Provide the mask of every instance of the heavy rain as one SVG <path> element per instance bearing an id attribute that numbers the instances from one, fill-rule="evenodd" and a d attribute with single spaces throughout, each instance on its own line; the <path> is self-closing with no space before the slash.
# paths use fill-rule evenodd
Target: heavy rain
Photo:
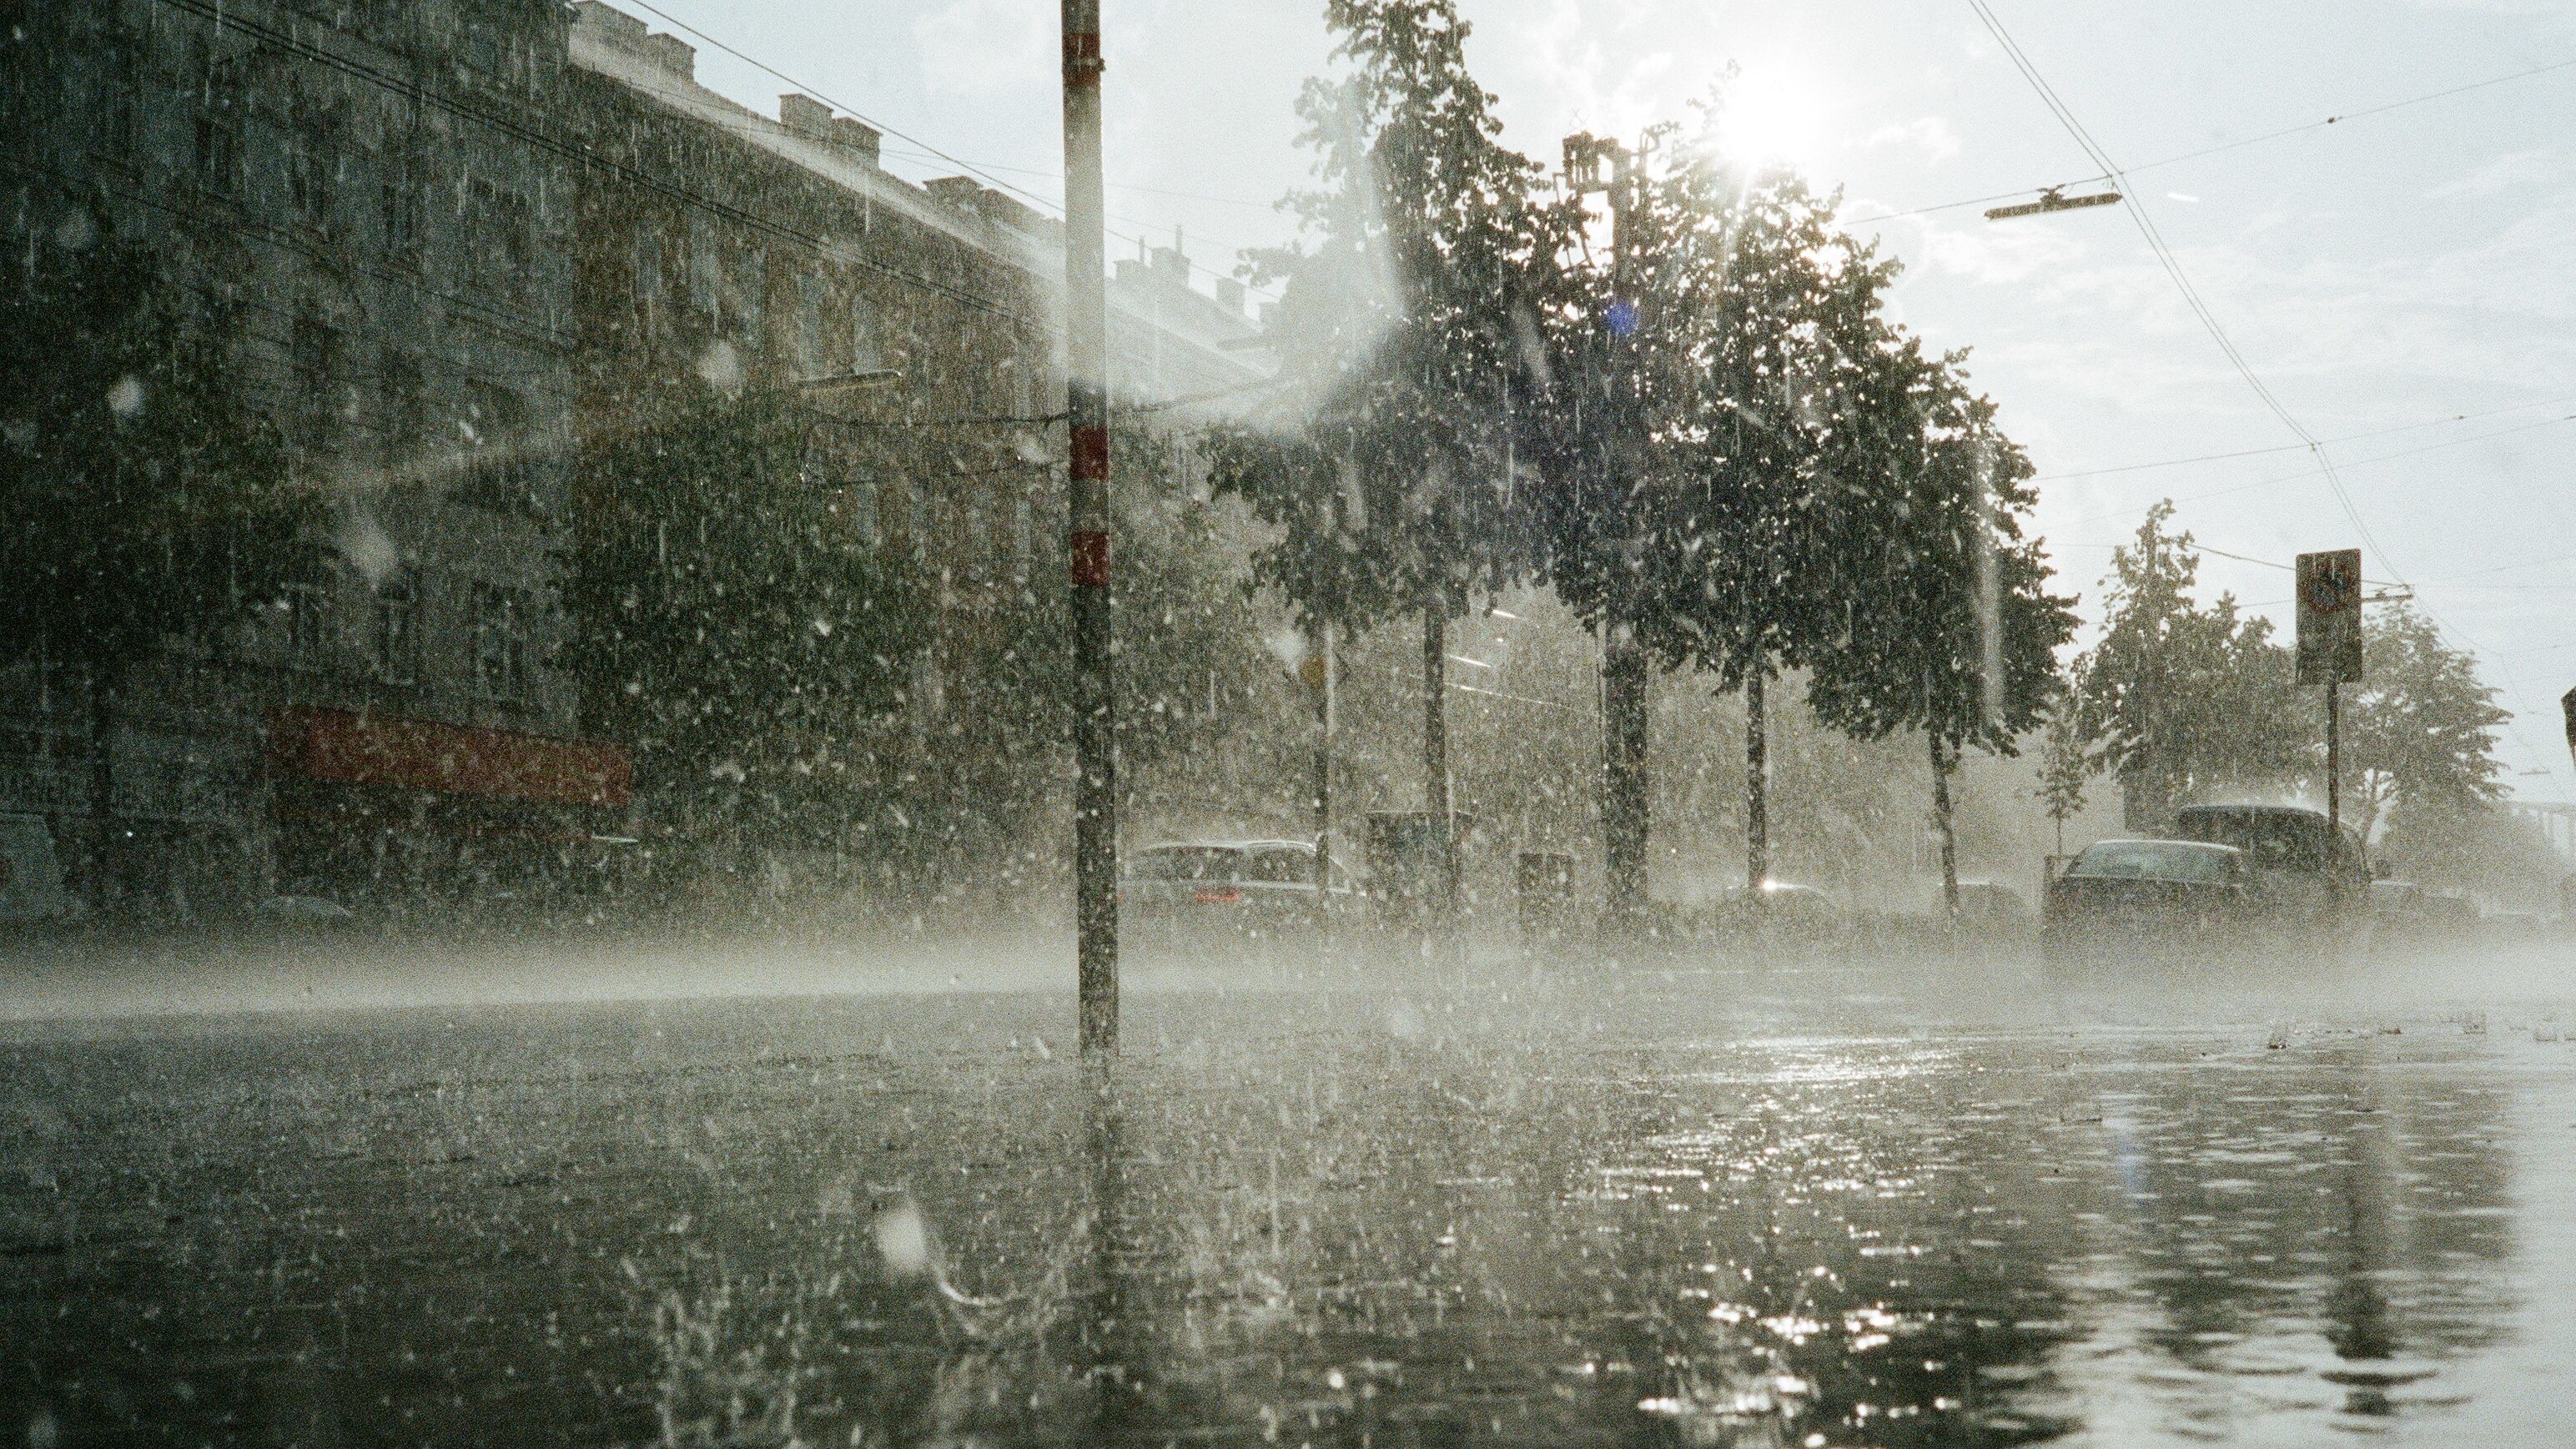
<path id="1" fill-rule="evenodd" d="M 820 11 L 775 0 L 86 0 L 0 10 L 0 1444 L 1339 1445 L 2547 1444 L 2576 1437 L 2576 688 L 2568 598 L 2576 23 L 2554 6 L 1489 0 L 922 0 Z"/>

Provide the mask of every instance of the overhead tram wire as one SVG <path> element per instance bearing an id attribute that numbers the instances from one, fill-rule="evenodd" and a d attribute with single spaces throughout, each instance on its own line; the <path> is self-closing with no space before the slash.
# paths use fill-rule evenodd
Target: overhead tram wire
<path id="1" fill-rule="evenodd" d="M 2576 413 L 2471 436 L 2350 460 L 2345 467 L 2365 467 L 2435 451 L 2477 444 L 2575 421 Z M 2168 500 L 2177 504 L 2195 502 L 2287 483 L 2292 483 L 2322 476 L 2312 469 L 2293 474 L 2278 474 Z M 2068 521 L 2079 523 L 2142 515 L 2147 507 L 2101 510 Z M 2289 445 L 2262 452 L 2305 451 L 2304 447 Z"/>
<path id="2" fill-rule="evenodd" d="M 2122 170 L 2094 139 L 1997 18 L 1986 0 L 1967 0 L 1970 7 L 2069 134 L 2104 173 L 2099 179 L 2110 180 L 2132 199 L 2126 210 L 2190 307 L 2249 386 L 2282 423 L 2308 447 L 2337 502 L 2365 545 L 2401 587 L 2412 587 L 2360 515 L 2324 447 L 2279 400 L 2251 368 L 2189 279 Z M 2475 658 L 2485 653 L 2427 606 L 2423 611 L 2427 620 Z M 2505 727 L 2527 751 L 2531 748 L 2510 716 Z M 2506 683 L 2518 696 L 2519 690 L 2507 668 Z"/>
<path id="3" fill-rule="evenodd" d="M 2304 444 L 2290 444 L 2039 475 L 2027 480 L 2032 483 L 2081 479 L 2304 450 Z M 2474 413 L 2465 413 L 2342 435 L 2321 440 L 2330 445 L 2492 417 L 2544 407 L 2576 403 L 2576 394 Z M 2501 436 L 2524 429 L 2509 429 L 2502 433 L 2481 435 L 2481 438 Z M 2570 419 L 2546 419 L 2536 427 Z"/>
<path id="4" fill-rule="evenodd" d="M 2533 77 L 2576 68 L 2576 57 L 2540 66 L 2353 111 L 2159 159 L 2126 168 L 2126 174 L 2133 175 L 2331 127 L 2348 122 Z M 2019 190 L 1848 219 L 1853 224 L 1873 223 L 1975 207 L 2029 196 L 2047 188 L 2027 187 Z M 2065 182 L 2061 186 L 2080 186 L 2113 179 L 2107 171 Z"/>
<path id="5" fill-rule="evenodd" d="M 1060 203 L 1028 188 L 1006 180 L 912 134 L 886 124 L 755 57 L 704 30 L 678 18 L 644 0 L 628 0 L 636 8 L 775 79 L 881 132 L 893 137 L 1000 189 L 1017 194 L 1044 211 L 1061 212 Z M 1147 237 L 1112 233 L 1123 240 L 1149 247 L 1153 244 Z M 1191 263 L 1193 269 L 1221 279 L 1228 275 Z"/>
<path id="6" fill-rule="evenodd" d="M 2142 201 L 2133 195 L 2125 209 L 2196 317 L 2256 396 L 2311 451 L 2341 508 L 2366 546 L 2394 571 L 2387 554 L 2353 504 L 2322 444 L 2286 407 L 2250 365 L 2182 268 Z M 1986 0 L 1967 1 L 2009 58 L 2074 140 L 2123 193 L 2135 193 L 2120 167 L 2096 141 L 1995 16 Z"/>

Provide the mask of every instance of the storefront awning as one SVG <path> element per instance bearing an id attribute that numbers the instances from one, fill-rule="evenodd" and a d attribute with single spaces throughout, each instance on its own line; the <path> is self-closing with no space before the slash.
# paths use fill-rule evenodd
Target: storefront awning
<path id="1" fill-rule="evenodd" d="M 632 780 L 629 752 L 620 745 L 309 706 L 287 706 L 268 713 L 268 753 L 272 768 L 283 776 L 340 784 L 418 790 L 550 804 L 624 809 L 630 803 Z"/>

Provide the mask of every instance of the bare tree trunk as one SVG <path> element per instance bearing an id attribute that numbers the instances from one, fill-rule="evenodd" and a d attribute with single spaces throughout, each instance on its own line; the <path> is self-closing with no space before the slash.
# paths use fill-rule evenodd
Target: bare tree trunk
<path id="1" fill-rule="evenodd" d="M 1945 915 L 1955 919 L 1959 910 L 1959 886 L 1957 870 L 1952 798 L 1948 781 L 1957 761 L 1937 735 L 1928 735 L 1932 774 L 1934 812 L 1939 836 Z"/>
<path id="2" fill-rule="evenodd" d="M 1746 882 L 1748 891 L 1759 892 L 1771 873 L 1767 815 L 1767 711 L 1765 670 L 1758 665 L 1746 675 L 1744 686 L 1746 717 Z"/>
<path id="3" fill-rule="evenodd" d="M 1649 829 L 1649 805 L 1645 773 L 1647 742 L 1646 659 L 1633 640 L 1620 638 L 1624 630 L 1615 623 L 1605 631 L 1602 660 L 1604 757 L 1602 817 L 1605 854 L 1605 907 L 1611 929 L 1621 934 L 1634 929 L 1642 917 L 1646 895 L 1646 851 Z"/>
<path id="4" fill-rule="evenodd" d="M 1445 923 L 1455 912 L 1459 875 L 1452 819 L 1452 805 L 1445 724 L 1446 648 L 1446 617 L 1439 605 L 1425 608 L 1422 644 L 1423 757 L 1426 810 L 1431 819 L 1435 852 L 1432 912 Z"/>
<path id="5" fill-rule="evenodd" d="M 91 858 L 87 881 L 88 902 L 93 919 L 104 920 L 114 905 L 113 879 L 117 857 L 117 828 L 114 816 L 114 788 L 113 731 L 120 672 L 111 664 L 93 663 L 88 680 L 90 771 Z"/>
<path id="6" fill-rule="evenodd" d="M 1316 728 L 1312 767 L 1312 799 L 1315 834 L 1316 925 L 1320 934 L 1329 924 L 1331 914 L 1332 856 L 1330 844 L 1332 763 L 1334 723 L 1334 628 L 1327 623 L 1316 646 L 1319 668 L 1312 682 L 1315 690 Z"/>

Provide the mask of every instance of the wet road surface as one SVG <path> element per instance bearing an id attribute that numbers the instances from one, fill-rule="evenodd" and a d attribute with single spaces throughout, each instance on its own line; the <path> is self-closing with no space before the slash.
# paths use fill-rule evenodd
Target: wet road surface
<path id="1" fill-rule="evenodd" d="M 1512 970 L 1457 981 L 1141 993 L 1128 1006 L 1128 1056 L 1103 1094 L 1068 1059 L 1070 1003 L 1052 992 L 531 1005 L 12 1025 L 0 1031 L 0 1430 L 30 1444 L 1843 1444 L 2543 1442 L 2576 1439 L 2576 1050 L 2548 1005 L 2342 1017 L 2325 1011 L 2186 1028 L 2106 1025 L 2052 1005 L 2004 1026 L 1966 1024 L 1823 977 L 1801 984 L 1723 973 Z"/>

